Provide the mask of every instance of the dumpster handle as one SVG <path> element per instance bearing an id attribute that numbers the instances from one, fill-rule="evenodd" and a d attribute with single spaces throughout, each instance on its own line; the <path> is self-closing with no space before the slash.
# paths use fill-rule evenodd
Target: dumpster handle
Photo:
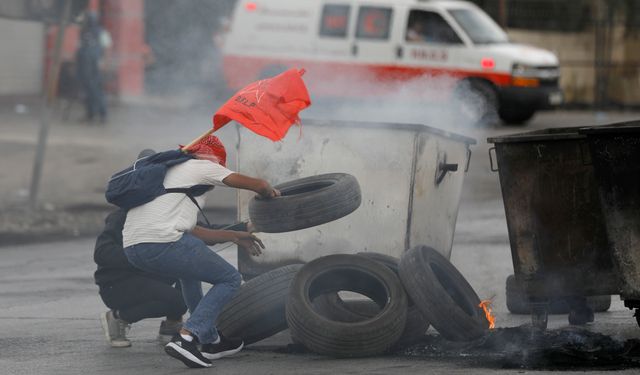
<path id="1" fill-rule="evenodd" d="M 584 166 L 588 166 L 593 164 L 591 157 L 590 151 L 588 150 L 588 146 L 587 142 L 583 141 L 579 142 L 579 147 L 581 159 Z M 586 154 L 585 152 L 585 148 L 587 148 Z"/>
<path id="2" fill-rule="evenodd" d="M 497 154 L 496 157 L 496 165 L 494 168 L 494 164 L 492 154 L 492 149 L 493 151 L 494 155 L 496 151 L 495 147 L 492 147 L 488 150 L 490 162 L 490 168 L 492 172 L 497 172 L 499 169 L 497 163 Z"/>
<path id="3" fill-rule="evenodd" d="M 438 167 L 439 171 L 439 172 L 436 178 L 436 184 L 439 185 L 442 181 L 447 173 L 450 172 L 456 172 L 458 169 L 458 164 L 446 163 L 441 162 Z"/>
<path id="4" fill-rule="evenodd" d="M 470 164 L 470 160 L 471 158 L 472 152 L 470 148 L 468 148 L 467 151 L 467 160 L 465 169 L 465 173 L 468 172 Z"/>

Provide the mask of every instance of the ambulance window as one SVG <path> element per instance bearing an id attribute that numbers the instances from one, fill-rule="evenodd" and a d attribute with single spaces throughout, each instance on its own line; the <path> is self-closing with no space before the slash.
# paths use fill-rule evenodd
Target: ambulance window
<path id="1" fill-rule="evenodd" d="M 362 6 L 359 11 L 357 24 L 356 37 L 364 39 L 388 39 L 390 32 L 392 9 L 389 8 Z"/>
<path id="2" fill-rule="evenodd" d="M 437 13 L 432 12 L 412 10 L 409 15 L 406 34 L 406 38 L 407 42 L 426 43 L 455 44 L 461 44 L 462 42 L 453 29 L 442 16 Z"/>
<path id="3" fill-rule="evenodd" d="M 337 37 L 346 37 L 347 33 L 350 8 L 349 5 L 328 4 L 323 7 L 320 29 L 320 36 Z"/>

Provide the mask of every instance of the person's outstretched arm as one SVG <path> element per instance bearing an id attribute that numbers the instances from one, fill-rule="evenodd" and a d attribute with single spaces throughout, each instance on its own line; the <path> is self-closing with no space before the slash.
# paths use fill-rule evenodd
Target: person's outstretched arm
<path id="1" fill-rule="evenodd" d="M 254 191 L 262 197 L 268 199 L 280 196 L 280 192 L 272 187 L 267 181 L 259 178 L 254 178 L 237 173 L 233 173 L 222 180 L 225 185 L 236 188 Z"/>

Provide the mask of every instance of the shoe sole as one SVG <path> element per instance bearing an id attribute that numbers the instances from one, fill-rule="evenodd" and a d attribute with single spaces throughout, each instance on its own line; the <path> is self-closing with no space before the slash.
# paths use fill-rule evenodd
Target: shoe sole
<path id="1" fill-rule="evenodd" d="M 223 357 L 232 355 L 237 353 L 243 349 L 244 345 L 244 343 L 243 343 L 237 348 L 233 349 L 213 354 L 202 352 L 202 355 L 206 358 L 210 360 L 214 360 L 219 359 Z"/>
<path id="2" fill-rule="evenodd" d="M 131 346 L 131 342 L 127 341 L 113 341 L 110 336 L 109 333 L 107 318 L 106 319 L 107 313 L 105 313 L 100 315 L 100 319 L 101 325 L 107 341 L 110 345 L 111 347 L 116 348 L 120 348 L 129 347 Z"/>
<path id="3" fill-rule="evenodd" d="M 209 363 L 203 362 L 196 357 L 188 351 L 184 349 L 172 342 L 168 343 L 164 349 L 167 354 L 172 357 L 181 361 L 187 366 L 191 368 L 207 368 L 213 366 Z"/>

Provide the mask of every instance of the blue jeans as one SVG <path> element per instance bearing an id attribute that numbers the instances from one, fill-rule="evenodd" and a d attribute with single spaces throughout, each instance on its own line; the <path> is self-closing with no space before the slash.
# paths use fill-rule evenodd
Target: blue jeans
<path id="1" fill-rule="evenodd" d="M 213 251 L 201 240 L 190 234 L 186 233 L 177 241 L 169 243 L 143 243 L 131 246 L 124 249 L 125 254 L 131 264 L 140 269 L 149 272 L 168 276 L 180 279 L 184 299 L 191 313 L 189 319 L 182 325 L 185 329 L 193 333 L 202 344 L 215 342 L 219 336 L 215 326 L 218 316 L 225 304 L 233 297 L 241 282 L 241 277 L 239 273 L 234 267 Z M 201 281 L 214 285 L 203 298 Z"/>

